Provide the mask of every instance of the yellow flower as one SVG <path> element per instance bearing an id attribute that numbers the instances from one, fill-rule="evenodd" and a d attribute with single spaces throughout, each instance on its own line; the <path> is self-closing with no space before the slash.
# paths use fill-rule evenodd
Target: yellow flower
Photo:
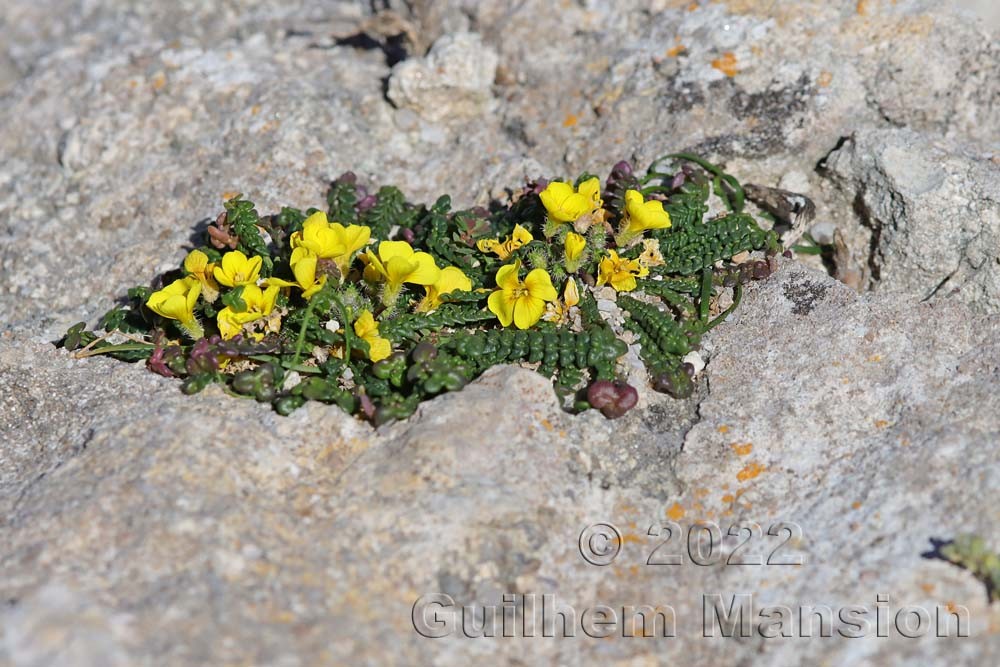
<path id="1" fill-rule="evenodd" d="M 537 323 L 544 313 L 546 302 L 558 300 L 558 294 L 552 285 L 550 275 L 544 269 L 535 269 L 529 272 L 523 282 L 519 278 L 520 261 L 500 268 L 496 275 L 496 283 L 498 287 L 490 296 L 488 300 L 489 309 L 497 316 L 503 326 L 508 326 L 513 322 L 519 329 L 526 329 Z"/>
<path id="2" fill-rule="evenodd" d="M 575 190 L 572 185 L 560 182 L 551 182 L 540 194 L 541 201 L 548 213 L 549 218 L 558 222 L 573 222 L 585 215 L 602 208 L 603 202 L 600 196 L 600 182 L 598 178 L 594 177 L 580 184 L 579 188 Z"/>
<path id="3" fill-rule="evenodd" d="M 219 286 L 213 276 L 214 264 L 209 262 L 208 255 L 202 251 L 197 249 L 190 252 L 185 259 L 183 265 L 185 271 L 192 277 L 198 280 L 201 286 L 201 296 L 209 303 L 214 302 L 218 296 L 219 290 Z"/>
<path id="4" fill-rule="evenodd" d="M 583 236 L 574 232 L 568 232 L 564 242 L 565 252 L 565 263 L 567 272 L 574 273 L 579 269 L 583 256 L 586 245 L 586 241 Z"/>
<path id="5" fill-rule="evenodd" d="M 663 209 L 663 202 L 655 200 L 644 201 L 642 194 L 635 190 L 627 190 L 625 197 L 625 211 L 620 232 L 616 240 L 618 247 L 625 247 L 628 243 L 647 230 L 658 229 L 665 229 L 671 227 L 671 219 L 669 213 Z"/>
<path id="6" fill-rule="evenodd" d="M 426 296 L 415 309 L 419 312 L 426 312 L 434 310 L 441 305 L 441 296 L 457 290 L 469 292 L 472 288 L 471 280 L 457 267 L 447 267 L 441 270 L 439 279 L 432 285 L 425 286 Z"/>
<path id="7" fill-rule="evenodd" d="M 302 291 L 302 296 L 308 300 L 323 287 L 327 279 L 327 275 L 320 275 L 318 281 L 316 274 L 318 258 L 303 247 L 293 251 L 290 265 L 295 281 L 291 282 L 272 277 L 267 280 L 267 286 L 290 287 L 299 287 Z"/>
<path id="8" fill-rule="evenodd" d="M 230 287 L 255 284 L 259 276 L 262 264 L 262 258 L 258 256 L 247 258 L 241 251 L 229 251 L 222 257 L 221 266 L 215 266 L 213 271 L 215 279 L 221 284 Z"/>
<path id="9" fill-rule="evenodd" d="M 574 278 L 569 278 L 564 289 L 562 301 L 556 300 L 555 302 L 547 303 L 545 313 L 542 319 L 561 325 L 565 324 L 569 322 L 572 309 L 579 304 L 580 298 L 578 289 Z"/>
<path id="10" fill-rule="evenodd" d="M 533 237 L 530 232 L 519 224 L 516 224 L 512 234 L 502 242 L 495 239 L 482 239 L 477 242 L 477 248 L 482 252 L 493 252 L 502 260 L 509 258 L 512 253 L 533 240 Z"/>
<path id="11" fill-rule="evenodd" d="M 440 271 L 431 255 L 423 251 L 415 252 L 407 241 L 383 241 L 379 243 L 377 256 L 370 248 L 367 252 L 368 264 L 364 272 L 364 279 L 370 282 L 384 282 L 385 286 L 382 297 L 384 304 L 388 306 L 394 303 L 403 284 L 408 283 L 426 286 L 435 284 L 440 277 Z"/>
<path id="12" fill-rule="evenodd" d="M 337 266 L 343 279 L 349 271 L 350 264 L 356 252 L 369 243 L 371 230 L 368 226 L 352 225 L 344 226 L 337 222 L 329 223 L 326 214 L 321 211 L 308 217 L 303 223 L 303 229 L 290 235 L 290 244 L 293 249 L 304 248 L 320 259 L 331 259 Z"/>
<path id="13" fill-rule="evenodd" d="M 356 335 L 366 341 L 369 346 L 369 359 L 375 363 L 390 356 L 392 352 L 391 344 L 389 340 L 379 336 L 378 325 L 370 311 L 364 310 L 360 315 L 354 324 L 354 330 Z"/>
<path id="14" fill-rule="evenodd" d="M 193 277 L 188 277 L 176 280 L 169 285 L 151 294 L 146 303 L 148 308 L 163 317 L 178 321 L 183 329 L 193 338 L 201 338 L 204 334 L 203 330 L 194 315 L 193 310 L 201 290 L 201 283 Z"/>
<path id="15" fill-rule="evenodd" d="M 609 284 L 617 291 L 630 291 L 636 289 L 636 277 L 645 277 L 650 271 L 638 261 L 620 257 L 615 250 L 607 250 L 608 255 L 602 259 L 599 265 L 599 271 L 597 285 Z"/>
<path id="16" fill-rule="evenodd" d="M 220 333 L 224 339 L 232 338 L 241 332 L 244 325 L 268 316 L 272 313 L 278 293 L 279 287 L 275 284 L 264 290 L 255 285 L 245 285 L 241 297 L 247 308 L 243 311 L 236 311 L 228 306 L 222 309 L 217 316 L 217 323 Z M 257 333 L 253 336 L 258 339 L 263 337 L 263 333 Z"/>

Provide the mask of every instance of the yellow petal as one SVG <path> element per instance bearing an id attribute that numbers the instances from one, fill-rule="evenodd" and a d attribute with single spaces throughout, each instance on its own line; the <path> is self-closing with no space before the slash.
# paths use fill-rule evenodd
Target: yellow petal
<path id="1" fill-rule="evenodd" d="M 611 285 L 616 291 L 625 292 L 634 290 L 637 285 L 635 278 L 632 274 L 622 272 L 615 274 L 611 281 Z"/>
<path id="2" fill-rule="evenodd" d="M 242 323 L 231 308 L 225 307 L 217 314 L 217 325 L 223 339 L 231 339 L 242 331 Z"/>
<path id="3" fill-rule="evenodd" d="M 359 315 L 354 324 L 354 331 L 357 336 L 363 338 L 373 334 L 378 336 L 378 327 L 370 310 L 365 310 Z"/>
<path id="4" fill-rule="evenodd" d="M 373 363 L 389 357 L 392 353 L 391 343 L 388 339 L 377 336 L 365 338 L 369 345 L 369 358 Z"/>
<path id="5" fill-rule="evenodd" d="M 528 273 L 524 281 L 524 285 L 531 297 L 545 301 L 554 301 L 558 299 L 558 295 L 551 282 L 551 278 L 545 270 L 540 268 L 532 270 Z"/>
<path id="6" fill-rule="evenodd" d="M 266 316 L 271 314 L 275 305 L 279 290 L 279 286 L 268 286 L 266 290 L 263 292 L 262 305 L 262 313 Z"/>
<path id="7" fill-rule="evenodd" d="M 370 237 L 370 228 L 366 226 L 356 225 L 350 225 L 345 228 L 339 223 L 332 223 L 331 227 L 340 237 L 341 243 L 345 249 L 344 254 L 350 255 L 368 244 Z"/>
<path id="8" fill-rule="evenodd" d="M 482 252 L 489 253 L 494 251 L 495 247 L 499 245 L 499 241 L 496 239 L 480 239 L 476 244 L 478 249 Z"/>
<path id="9" fill-rule="evenodd" d="M 521 329 L 525 329 L 529 328 L 538 322 L 541 318 L 545 311 L 545 303 L 542 299 L 531 296 L 523 296 L 516 299 L 516 303 L 514 307 L 514 322 L 517 327 Z"/>
<path id="10" fill-rule="evenodd" d="M 186 296 L 186 309 L 189 314 L 193 314 L 193 310 L 201 291 L 201 284 L 198 280 L 188 279 L 188 290 Z"/>
<path id="11" fill-rule="evenodd" d="M 567 200 L 575 194 L 572 186 L 566 183 L 554 181 L 549 183 L 539 196 L 550 217 L 560 222 L 571 222 L 576 218 L 568 217 L 564 211 L 564 206 Z"/>
<path id="12" fill-rule="evenodd" d="M 318 258 L 314 256 L 307 256 L 299 259 L 292 267 L 293 273 L 299 286 L 304 290 L 311 288 L 315 282 L 316 269 Z"/>
<path id="13" fill-rule="evenodd" d="M 509 291 L 521 288 L 521 282 L 518 277 L 518 273 L 520 268 L 520 261 L 515 263 L 502 266 L 497 272 L 495 278 L 496 284 L 500 289 Z"/>
<path id="14" fill-rule="evenodd" d="M 255 285 L 245 285 L 241 297 L 246 305 L 246 312 L 260 312 L 262 309 L 262 304 L 263 298 L 261 289 Z"/>
<path id="15" fill-rule="evenodd" d="M 224 254 L 221 263 L 223 269 L 226 274 L 231 275 L 242 272 L 248 261 L 246 255 L 240 251 L 231 251 Z"/>
<path id="16" fill-rule="evenodd" d="M 437 282 L 440 276 L 440 271 L 431 255 L 425 252 L 417 252 L 413 254 L 412 259 L 416 262 L 417 266 L 409 275 L 405 281 L 411 283 L 419 285 L 432 285 Z"/>
<path id="17" fill-rule="evenodd" d="M 259 256 L 250 257 L 247 263 L 247 269 L 248 273 L 245 279 L 247 283 L 255 283 L 259 277 L 259 274 L 262 267 L 262 258 Z"/>
<path id="18" fill-rule="evenodd" d="M 497 316 L 503 327 L 509 326 L 513 322 L 515 298 L 509 292 L 499 289 L 490 294 L 488 301 L 488 309 Z"/>
<path id="19" fill-rule="evenodd" d="M 366 254 L 368 262 L 363 275 L 365 280 L 369 282 L 378 282 L 386 280 L 388 276 L 384 265 L 372 250 L 369 249 Z"/>
<path id="20" fill-rule="evenodd" d="M 266 286 L 291 287 L 301 287 L 300 283 L 291 281 L 287 281 L 273 276 L 268 278 L 266 282 Z"/>
<path id="21" fill-rule="evenodd" d="M 446 267 L 440 271 L 440 276 L 437 282 L 433 286 L 438 295 L 445 294 L 458 290 L 465 291 L 470 291 L 472 286 L 471 281 L 458 267 Z"/>
<path id="22" fill-rule="evenodd" d="M 327 275 L 322 275 L 319 280 L 313 286 L 309 288 L 304 290 L 302 294 L 303 298 L 308 300 L 320 290 L 324 286 L 327 279 Z"/>
<path id="23" fill-rule="evenodd" d="M 580 297 L 576 282 L 573 278 L 569 278 L 564 289 L 564 297 L 565 306 L 568 308 L 578 305 L 580 300 Z"/>
<path id="24" fill-rule="evenodd" d="M 183 265 L 185 270 L 191 274 L 203 274 L 209 263 L 209 259 L 206 253 L 200 250 L 192 250 L 185 259 Z"/>
<path id="25" fill-rule="evenodd" d="M 578 259 L 581 255 L 586 245 L 586 241 L 583 236 L 574 232 L 569 232 L 566 237 L 565 242 L 565 255 L 567 260 L 572 262 Z"/>
<path id="26" fill-rule="evenodd" d="M 599 208 L 603 203 L 600 196 L 600 181 L 596 176 L 581 183 L 578 189 L 578 193 L 594 203 L 594 208 Z"/>
<path id="27" fill-rule="evenodd" d="M 407 241 L 382 241 L 378 247 L 378 255 L 383 262 L 388 263 L 389 260 L 396 257 L 406 258 L 410 258 L 414 253 L 413 249 Z"/>
<path id="28" fill-rule="evenodd" d="M 400 285 L 404 282 L 408 282 L 408 278 L 419 268 L 419 264 L 415 258 L 397 257 L 387 260 L 385 266 L 387 278 L 385 279 L 391 284 Z"/>
<path id="29" fill-rule="evenodd" d="M 520 247 L 532 241 L 533 237 L 529 231 L 519 224 L 515 224 L 511 239 L 518 244 L 517 247 Z"/>
<path id="30" fill-rule="evenodd" d="M 317 225 L 326 226 L 328 223 L 327 214 L 323 211 L 317 211 L 306 218 L 303 222 L 303 231 L 308 227 L 312 227 Z"/>

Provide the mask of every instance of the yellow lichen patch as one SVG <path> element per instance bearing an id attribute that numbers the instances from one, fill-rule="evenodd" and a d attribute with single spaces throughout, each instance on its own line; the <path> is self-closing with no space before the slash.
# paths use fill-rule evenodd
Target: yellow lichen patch
<path id="1" fill-rule="evenodd" d="M 752 452 L 753 448 L 752 443 L 732 443 L 731 446 L 736 455 L 740 456 L 744 456 L 748 455 Z"/>
<path id="2" fill-rule="evenodd" d="M 931 583 L 926 582 L 919 585 L 922 590 L 928 595 L 932 594 L 935 588 L 935 585 Z"/>
<path id="3" fill-rule="evenodd" d="M 572 127 L 578 124 L 579 119 L 577 115 L 570 113 L 565 116 L 563 123 L 562 122 L 563 127 Z"/>
<path id="4" fill-rule="evenodd" d="M 666 51 L 666 55 L 672 58 L 676 57 L 687 49 L 683 44 L 677 44 Z"/>
<path id="5" fill-rule="evenodd" d="M 241 193 L 237 191 L 224 191 L 221 195 L 222 199 L 225 201 L 232 199 Z"/>
<path id="6" fill-rule="evenodd" d="M 878 354 L 872 354 L 868 359 L 869 362 L 876 363 L 882 361 L 882 356 Z"/>
<path id="7" fill-rule="evenodd" d="M 723 503 L 730 504 L 735 501 L 735 497 L 731 494 L 727 493 L 727 494 L 722 495 L 721 500 Z"/>
<path id="8" fill-rule="evenodd" d="M 674 521 L 678 521 L 682 519 L 685 515 L 685 511 L 683 507 L 678 503 L 674 503 L 671 507 L 667 509 L 666 514 L 668 518 Z"/>
<path id="9" fill-rule="evenodd" d="M 259 114 L 261 110 L 261 106 L 259 105 L 253 105 L 250 110 L 251 114 L 253 115 L 257 115 Z"/>
<path id="10" fill-rule="evenodd" d="M 817 86 L 823 88 L 828 87 L 832 83 L 833 75 L 830 71 L 822 70 L 816 80 Z"/>
<path id="11" fill-rule="evenodd" d="M 852 509 L 856 510 L 860 508 L 862 504 L 860 501 L 854 501 L 851 505 Z"/>
<path id="12" fill-rule="evenodd" d="M 858 0 L 856 4 L 856 13 L 863 16 L 868 14 L 868 0 Z"/>
<path id="13" fill-rule="evenodd" d="M 712 61 L 711 66 L 729 77 L 734 77 L 737 73 L 737 57 L 731 52 L 725 52 L 721 57 Z"/>
<path id="14" fill-rule="evenodd" d="M 726 434 L 729 430 L 729 426 L 728 426 L 724 424 L 717 427 L 717 431 L 721 434 Z"/>
<path id="15" fill-rule="evenodd" d="M 876 420 L 874 423 L 875 427 L 879 429 L 883 429 L 889 425 L 889 423 L 887 420 L 883 420 L 879 419 L 881 420 Z"/>
<path id="16" fill-rule="evenodd" d="M 642 543 L 644 540 L 644 538 L 636 534 L 630 533 L 626 533 L 622 535 L 620 542 L 623 545 L 627 543 Z"/>
<path id="17" fill-rule="evenodd" d="M 703 487 L 695 489 L 694 493 L 697 498 L 703 498 L 709 495 L 710 491 L 706 488 Z"/>
<path id="18" fill-rule="evenodd" d="M 161 90 L 166 86 L 167 82 L 167 76 L 162 72 L 158 72 L 153 78 L 151 82 L 152 88 L 157 91 Z"/>
<path id="19" fill-rule="evenodd" d="M 740 482 L 744 482 L 748 480 L 753 479 L 760 475 L 766 468 L 758 462 L 752 462 L 748 464 L 741 470 L 737 474 L 737 478 Z"/>
<path id="20" fill-rule="evenodd" d="M 544 428 L 548 431 L 553 431 L 554 427 L 548 419 L 544 418 L 543 417 L 540 421 L 540 422 Z"/>

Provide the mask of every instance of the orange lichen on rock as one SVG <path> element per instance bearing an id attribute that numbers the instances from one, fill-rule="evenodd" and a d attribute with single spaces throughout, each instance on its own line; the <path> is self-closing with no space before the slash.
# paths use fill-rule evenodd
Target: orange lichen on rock
<path id="1" fill-rule="evenodd" d="M 572 127 L 578 124 L 579 119 L 577 115 L 570 113 L 565 116 L 563 123 L 562 122 L 563 127 Z"/>
<path id="2" fill-rule="evenodd" d="M 766 468 L 758 462 L 751 462 L 737 473 L 737 479 L 742 482 L 755 478 L 761 474 Z"/>
<path id="3" fill-rule="evenodd" d="M 733 77 L 738 73 L 736 55 L 731 52 L 725 52 L 721 57 L 712 61 L 711 66 L 729 77 Z"/>
<path id="4" fill-rule="evenodd" d="M 830 71 L 822 70 L 819 75 L 816 82 L 818 87 L 824 88 L 829 86 L 833 79 L 833 75 Z"/>
<path id="5" fill-rule="evenodd" d="M 676 57 L 681 53 L 685 51 L 686 47 L 682 44 L 678 44 L 667 50 L 666 55 L 671 58 Z"/>
<path id="6" fill-rule="evenodd" d="M 678 503 L 674 503 L 666 512 L 667 517 L 674 521 L 678 521 L 682 519 L 685 515 L 685 511 L 682 506 Z"/>
<path id="7" fill-rule="evenodd" d="M 748 442 L 746 443 L 732 443 L 731 446 L 736 455 L 740 456 L 744 456 L 748 455 L 752 452 L 753 448 L 753 444 Z"/>
<path id="8" fill-rule="evenodd" d="M 724 434 L 728 432 L 729 431 L 729 427 L 728 426 L 723 424 L 718 427 L 717 430 L 720 434 Z"/>

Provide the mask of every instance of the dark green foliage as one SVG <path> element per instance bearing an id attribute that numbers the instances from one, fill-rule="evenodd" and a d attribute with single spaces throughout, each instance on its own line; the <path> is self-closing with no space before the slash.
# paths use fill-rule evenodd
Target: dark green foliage
<path id="1" fill-rule="evenodd" d="M 576 222 L 588 245 L 579 263 L 565 262 L 565 237 L 571 226 L 549 222 L 535 183 L 511 193 L 510 202 L 483 209 L 452 211 L 450 196 L 440 196 L 431 206 L 411 204 L 396 187 L 383 186 L 372 196 L 350 171 L 332 182 L 325 201 L 328 221 L 369 226 L 372 252 L 384 241 L 407 241 L 413 250 L 429 253 L 438 267 L 457 267 L 469 278 L 473 289 L 443 294 L 435 311 L 424 313 L 432 287 L 406 280 L 387 290 L 377 264 L 374 277 L 366 275 L 366 258 L 332 249 L 349 241 L 317 242 L 305 250 L 316 271 L 308 299 L 300 286 L 283 287 L 274 308 L 261 313 L 260 296 L 243 287 L 221 289 L 218 299 L 202 293 L 180 326 L 175 315 L 146 307 L 153 290 L 137 286 L 101 319 L 102 337 L 77 324 L 70 328 L 59 344 L 79 356 L 103 354 L 130 361 L 145 359 L 151 371 L 181 380 L 184 393 L 197 393 L 211 383 L 225 384 L 231 393 L 271 405 L 278 414 L 288 414 L 311 400 L 336 406 L 378 424 L 412 415 L 421 401 L 456 390 L 497 364 L 525 364 L 552 379 L 563 404 L 578 410 L 594 407 L 610 418 L 621 417 L 638 402 L 637 390 L 618 378 L 628 346 L 615 332 L 622 326 L 636 336 L 653 388 L 682 399 L 693 393 L 692 367 L 682 360 L 739 302 L 743 283 L 768 276 L 773 266 L 764 258 L 737 265 L 730 258 L 745 251 L 777 252 L 778 240 L 743 210 L 743 191 L 735 178 L 697 156 L 674 155 L 658 160 L 640 177 L 626 161 L 615 164 L 602 192 L 604 213 L 597 207 Z M 215 263 L 232 248 L 262 260 L 261 280 L 270 277 L 275 263 L 285 281 L 293 276 L 290 238 L 317 209 L 282 208 L 279 213 L 261 219 L 252 203 L 239 196 L 229 200 L 201 250 Z M 487 304 L 499 268 L 519 261 L 518 281 L 533 269 L 545 269 L 561 299 L 573 278 L 580 298 L 577 310 L 546 296 L 548 315 L 529 328 L 503 327 Z M 631 189 L 663 202 L 673 226 L 644 234 L 655 244 L 640 244 L 637 237 L 613 233 L 626 229 L 625 193 Z M 640 275 L 635 293 L 598 291 L 601 299 L 613 299 L 625 318 L 612 324 L 603 316 L 591 287 L 608 279 L 599 262 L 613 248 L 635 268 L 623 269 Z M 222 340 L 216 317 L 225 307 L 252 320 L 231 340 Z M 720 314 L 716 305 L 720 290 L 733 288 L 733 306 Z M 508 243 L 517 224 L 535 239 L 519 247 Z M 154 283 L 164 287 L 185 273 L 174 270 Z M 713 200 L 728 212 L 706 221 Z M 478 249 L 477 241 L 495 239 L 491 252 Z M 508 283 L 508 295 L 531 291 Z M 579 184 L 591 177 L 586 173 L 564 182 Z M 342 229 L 322 232 L 346 238 Z"/>
<path id="2" fill-rule="evenodd" d="M 256 255 L 263 258 L 263 269 L 261 273 L 265 276 L 270 275 L 272 263 L 267 246 L 258 228 L 260 217 L 253 203 L 243 199 L 241 194 L 225 202 L 226 220 L 233 232 L 239 239 L 238 249 L 248 256 Z"/>
<path id="3" fill-rule="evenodd" d="M 328 208 L 327 213 L 330 221 L 339 222 L 344 225 L 358 223 L 357 203 L 359 202 L 355 176 L 351 173 L 349 178 L 342 177 L 332 182 L 327 194 L 327 200 Z"/>
<path id="4" fill-rule="evenodd" d="M 372 236 L 381 239 L 389 238 L 391 229 L 395 226 L 402 228 L 407 228 L 411 226 L 415 218 L 419 213 L 419 208 L 407 203 L 404 195 L 398 188 L 391 186 L 384 186 L 379 189 L 374 204 L 360 215 L 359 223 L 370 227 Z"/>

